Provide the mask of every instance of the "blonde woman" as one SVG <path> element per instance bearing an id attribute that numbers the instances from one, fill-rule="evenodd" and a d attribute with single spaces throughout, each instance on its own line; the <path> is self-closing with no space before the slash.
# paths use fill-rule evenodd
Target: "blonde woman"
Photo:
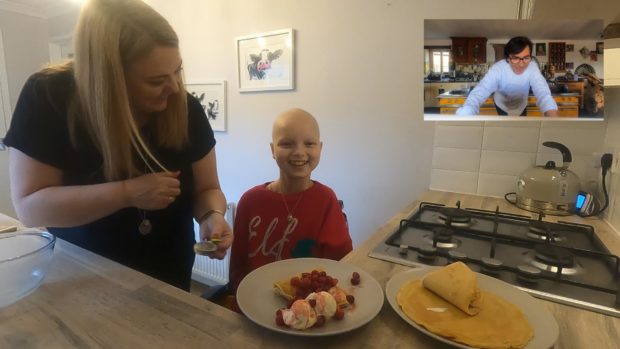
<path id="1" fill-rule="evenodd" d="M 185 92 L 181 77 L 182 65 L 176 33 L 165 19 L 141 0 L 91 0 L 83 6 L 74 37 L 76 58 L 71 62 L 46 69 L 31 76 L 23 88 L 5 142 L 10 148 L 10 171 L 12 198 L 19 219 L 28 226 L 46 226 L 56 236 L 186 290 L 190 287 L 191 271 L 195 256 L 193 250 L 194 239 L 193 217 L 199 222 L 201 240 L 219 236 L 221 241 L 212 257 L 223 258 L 233 239 L 231 230 L 224 219 L 226 204 L 217 175 L 214 136 L 200 103 Z"/>

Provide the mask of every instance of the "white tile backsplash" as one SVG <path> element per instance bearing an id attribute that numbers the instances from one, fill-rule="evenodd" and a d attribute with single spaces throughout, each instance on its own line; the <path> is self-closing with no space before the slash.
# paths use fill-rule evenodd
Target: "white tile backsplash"
<path id="1" fill-rule="evenodd" d="M 505 194 L 511 192 L 515 192 L 517 180 L 518 176 L 502 175 L 484 173 L 480 173 L 478 181 L 478 189 L 477 194 L 481 195 L 499 197 L 504 197 Z"/>
<path id="2" fill-rule="evenodd" d="M 608 212 L 610 218 L 609 219 L 610 224 L 617 230 L 620 231 L 620 204 L 616 204 L 620 202 L 620 195 L 615 195 L 613 199 L 614 202 L 609 204 L 608 210 L 610 210 L 610 212 Z"/>
<path id="3" fill-rule="evenodd" d="M 581 129 L 603 129 L 603 130 L 607 128 L 607 122 L 603 120 L 601 121 L 585 121 L 581 122 L 569 121 L 544 121 L 540 124 L 542 128 L 558 128 Z"/>
<path id="4" fill-rule="evenodd" d="M 481 127 L 485 125 L 485 121 L 441 121 L 437 122 L 437 125 L 450 126 L 476 126 Z"/>
<path id="5" fill-rule="evenodd" d="M 543 165 L 549 160 L 555 161 L 558 166 L 562 163 L 562 157 L 559 151 L 542 146 L 542 142 L 550 140 L 565 144 L 571 151 L 573 160 L 569 168 L 580 178 L 583 189 L 589 191 L 597 187 L 600 177 L 600 168 L 594 168 L 594 152 L 602 152 L 605 146 L 604 141 L 607 131 L 605 122 L 534 122 L 525 121 L 521 122 L 484 122 L 483 126 L 476 122 L 472 127 L 467 124 L 449 124 L 441 123 L 436 126 L 433 159 L 431 174 L 431 189 L 502 197 L 505 193 L 514 191 L 518 175 L 535 164 Z M 620 214 L 611 214 L 620 209 L 619 203 L 608 216 L 620 222 Z M 620 189 L 618 194 L 611 193 L 620 203 Z"/>
<path id="6" fill-rule="evenodd" d="M 524 119 L 519 121 L 488 121 L 484 122 L 484 127 L 510 127 L 531 128 L 540 128 L 541 123 L 540 121 L 536 121 Z"/>
<path id="7" fill-rule="evenodd" d="M 536 159 L 536 153 L 514 152 L 483 150 L 480 162 L 480 172 L 483 173 L 514 176 L 518 175 L 528 168 L 534 166 Z"/>
<path id="8" fill-rule="evenodd" d="M 435 127 L 434 147 L 472 149 L 480 149 L 482 141 L 483 130 L 483 126 L 449 126 L 440 124 Z"/>
<path id="9" fill-rule="evenodd" d="M 462 171 L 477 172 L 480 165 L 480 150 L 476 149 L 441 148 L 435 148 L 433 155 L 432 168 L 437 169 Z"/>
<path id="10" fill-rule="evenodd" d="M 483 150 L 496 150 L 518 152 L 528 152 L 535 153 L 537 149 L 540 127 L 520 127 L 516 128 L 512 127 L 485 127 L 484 129 Z"/>
<path id="11" fill-rule="evenodd" d="M 604 215 L 610 223 L 616 230 L 616 231 L 620 232 L 620 174 L 617 173 L 607 174 L 606 184 L 609 195 L 609 204 L 607 209 Z"/>
<path id="12" fill-rule="evenodd" d="M 476 172 L 453 171 L 449 170 L 432 169 L 431 174 L 431 180 L 430 189 L 449 191 L 460 193 L 476 194 L 477 192 L 478 173 Z"/>
<path id="13" fill-rule="evenodd" d="M 606 130 L 602 128 L 574 127 L 576 128 L 556 127 L 546 127 L 541 129 L 541 143 L 545 141 L 553 141 L 558 142 L 566 146 L 570 150 L 573 155 L 590 155 L 595 152 L 600 151 L 604 148 Z M 541 145 L 539 151 L 542 153 L 552 153 L 557 152 L 557 150 L 543 146 Z"/>

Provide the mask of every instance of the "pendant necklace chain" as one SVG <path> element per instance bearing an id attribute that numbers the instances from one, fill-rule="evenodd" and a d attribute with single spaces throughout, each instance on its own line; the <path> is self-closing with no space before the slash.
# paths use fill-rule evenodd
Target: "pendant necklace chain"
<path id="1" fill-rule="evenodd" d="M 290 223 L 292 222 L 295 217 L 293 217 L 293 215 L 302 198 L 303 198 L 303 191 L 300 196 L 294 206 L 292 210 L 289 210 L 288 203 L 287 205 L 286 199 L 284 196 L 284 194 L 281 194 L 282 199 L 286 208 L 288 213 L 287 218 L 287 222 Z"/>
<path id="2" fill-rule="evenodd" d="M 284 193 L 279 193 L 282 200 L 287 211 L 287 223 L 291 223 L 295 218 L 293 215 L 296 209 L 300 203 L 303 197 L 304 193 L 302 191 L 301 193 L 295 204 L 291 210 L 288 205 Z M 275 187 L 272 183 L 271 185 L 271 189 L 275 191 Z"/>
<path id="3" fill-rule="evenodd" d="M 143 235 L 147 235 L 151 232 L 152 228 L 152 224 L 150 220 L 146 217 L 146 211 L 144 210 L 138 209 L 141 219 L 141 221 L 138 227 L 139 232 Z"/>
<path id="4" fill-rule="evenodd" d="M 143 209 L 138 208 L 138 212 L 141 219 L 138 229 L 141 235 L 145 236 L 151 233 L 153 227 L 151 221 L 147 218 L 146 214 L 146 210 L 141 210 Z M 143 156 L 141 152 L 138 152 L 144 163 L 144 173 L 147 173 L 147 168 L 150 173 L 155 172 L 149 163 L 147 159 Z"/>

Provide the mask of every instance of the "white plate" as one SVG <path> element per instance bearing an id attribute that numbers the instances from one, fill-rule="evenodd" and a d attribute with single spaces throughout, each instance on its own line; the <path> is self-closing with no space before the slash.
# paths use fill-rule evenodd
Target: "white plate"
<path id="1" fill-rule="evenodd" d="M 257 324 L 274 331 L 301 336 L 321 336 L 332 335 L 347 332 L 360 327 L 372 320 L 381 310 L 384 300 L 384 296 L 381 286 L 370 274 L 355 266 L 342 262 L 327 259 L 311 258 L 300 258 L 279 261 L 271 263 L 254 270 L 243 279 L 239 285 L 237 292 L 237 300 L 239 307 L 248 318 Z M 273 283 L 280 280 L 313 270 L 321 267 L 327 274 L 338 279 L 338 286 L 355 296 L 355 307 L 351 310 L 345 310 L 345 316 L 343 320 L 329 319 L 324 326 L 303 331 L 277 326 L 275 320 L 276 310 L 287 306 L 286 300 L 273 292 Z M 357 286 L 351 286 L 350 281 L 353 272 L 359 272 L 361 283 Z"/>
<path id="2" fill-rule="evenodd" d="M 509 301 L 521 310 L 534 330 L 534 336 L 525 348 L 528 349 L 548 349 L 554 344 L 559 335 L 559 329 L 556 321 L 549 311 L 546 310 L 542 303 L 526 293 L 507 283 L 477 272 L 478 287 L 482 290 L 491 292 Z M 427 330 L 413 321 L 402 311 L 397 303 L 396 298 L 398 292 L 404 283 L 413 279 L 421 279 L 429 272 L 440 267 L 425 267 L 408 270 L 395 275 L 386 283 L 386 296 L 390 305 L 397 313 L 402 318 L 412 326 L 424 333 L 434 338 L 459 348 L 472 349 L 472 347 L 459 343 L 453 341 L 435 334 Z"/>

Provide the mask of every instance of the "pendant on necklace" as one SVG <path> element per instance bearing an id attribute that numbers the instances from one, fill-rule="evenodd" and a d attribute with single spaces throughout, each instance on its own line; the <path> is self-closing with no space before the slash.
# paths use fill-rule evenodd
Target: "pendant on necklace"
<path id="1" fill-rule="evenodd" d="M 293 217 L 290 213 L 287 217 L 287 222 L 290 223 L 292 222 L 294 218 Z"/>
<path id="2" fill-rule="evenodd" d="M 139 232 L 143 235 L 147 235 L 151 232 L 152 228 L 152 224 L 151 224 L 150 220 L 145 218 L 145 219 L 142 220 L 138 228 Z"/>

